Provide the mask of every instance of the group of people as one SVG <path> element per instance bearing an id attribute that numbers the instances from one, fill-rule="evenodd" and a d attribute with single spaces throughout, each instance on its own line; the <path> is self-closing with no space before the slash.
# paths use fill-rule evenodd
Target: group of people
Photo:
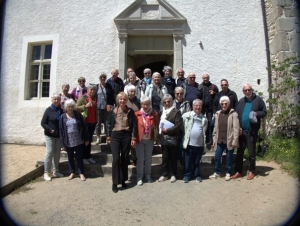
<path id="1" fill-rule="evenodd" d="M 124 81 L 118 76 L 120 72 L 116 69 L 111 70 L 111 77 L 107 79 L 107 74 L 101 73 L 99 77 L 99 84 L 91 84 L 86 88 L 84 77 L 78 78 L 78 86 L 69 93 L 69 84 L 62 85 L 62 94 L 53 94 L 51 107 L 47 108 L 42 119 L 46 142 L 45 170 L 44 179 L 51 180 L 51 160 L 52 162 L 52 177 L 59 177 L 63 176 L 58 170 L 59 150 L 66 150 L 68 154 L 70 173 L 69 179 L 73 179 L 75 175 L 74 162 L 74 151 L 77 159 L 78 170 L 81 180 L 85 181 L 84 170 L 84 164 L 95 163 L 95 161 L 91 156 L 91 143 L 94 132 L 96 131 L 97 139 L 96 143 L 100 143 L 101 125 L 103 123 L 106 136 L 106 143 L 110 145 L 113 157 L 112 168 L 112 192 L 118 192 L 118 184 L 121 184 L 123 188 L 127 188 L 129 155 L 131 151 L 131 161 L 136 162 L 137 174 L 137 185 L 142 185 L 145 181 L 152 182 L 151 173 L 151 163 L 153 147 L 155 143 L 161 144 L 162 154 L 162 173 L 158 181 L 163 182 L 170 178 L 171 184 L 177 180 L 177 168 L 180 164 L 180 160 L 184 153 L 184 169 L 183 182 L 187 183 L 194 177 L 197 183 L 202 181 L 200 174 L 200 163 L 205 147 L 209 148 L 213 146 L 215 153 L 215 171 L 209 178 L 221 178 L 221 160 L 223 152 L 226 151 L 226 171 L 225 180 L 235 179 L 242 176 L 244 151 L 248 147 L 250 164 L 247 177 L 248 181 L 255 177 L 256 142 L 261 120 L 267 113 L 264 101 L 254 93 L 251 85 L 247 83 L 242 88 L 245 96 L 238 101 L 236 93 L 229 89 L 229 82 L 225 79 L 221 80 L 221 92 L 218 87 L 210 82 L 210 77 L 207 72 L 202 75 L 203 83 L 197 83 L 195 73 L 190 72 L 186 78 L 183 68 L 176 69 L 177 79 L 172 78 L 172 68 L 166 65 L 163 70 L 163 76 L 157 72 L 152 73 L 151 69 L 147 68 L 143 70 L 144 78 L 138 78 L 132 68 L 127 68 L 127 75 Z M 231 173 L 233 158 L 233 151 L 237 147 L 235 174 Z"/>

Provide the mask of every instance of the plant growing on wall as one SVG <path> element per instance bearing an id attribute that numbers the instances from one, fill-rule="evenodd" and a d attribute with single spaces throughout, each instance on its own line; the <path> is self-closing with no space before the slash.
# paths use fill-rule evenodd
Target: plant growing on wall
<path id="1" fill-rule="evenodd" d="M 298 99 L 299 97 L 299 89 L 300 85 L 299 78 L 300 67 L 299 63 L 295 63 L 297 58 L 288 58 L 281 62 L 274 62 L 269 69 L 272 75 L 272 83 L 268 90 L 270 94 L 271 98 L 267 102 L 269 103 L 269 107 L 267 120 L 268 128 L 268 134 L 274 134 L 279 135 L 285 137 L 296 137 L 299 133 L 299 128 L 300 104 Z"/>

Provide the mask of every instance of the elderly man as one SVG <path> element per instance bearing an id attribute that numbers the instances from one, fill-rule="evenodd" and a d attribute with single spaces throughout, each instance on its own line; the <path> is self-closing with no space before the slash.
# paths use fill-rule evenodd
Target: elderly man
<path id="1" fill-rule="evenodd" d="M 187 80 L 186 79 L 184 76 L 185 73 L 183 69 L 182 68 L 178 68 L 176 74 L 177 72 L 177 78 L 175 80 L 176 87 L 182 86 L 180 85 Z"/>
<path id="2" fill-rule="evenodd" d="M 202 99 L 202 84 L 197 83 L 195 80 L 196 80 L 196 76 L 194 72 L 189 72 L 188 75 L 187 80 L 181 84 L 182 89 L 183 87 L 184 93 L 184 99 L 190 102 L 190 106 L 192 109 L 192 104 L 193 100 L 198 99 Z"/>
<path id="3" fill-rule="evenodd" d="M 203 93 L 202 91 L 203 97 L 199 99 L 201 99 L 203 100 L 203 104 L 202 113 L 205 114 L 209 124 L 211 123 L 213 114 L 213 102 L 216 95 L 219 91 L 218 92 L 218 87 L 210 82 L 210 77 L 208 73 L 204 73 L 202 76 L 203 82 L 202 84 L 203 88 Z M 211 127 L 208 127 L 208 129 L 206 132 L 206 145 L 209 150 L 212 144 L 212 134 Z"/>
<path id="4" fill-rule="evenodd" d="M 118 69 L 112 69 L 111 73 L 112 77 L 108 79 L 107 79 L 106 83 L 107 95 L 107 104 L 112 106 L 116 104 L 115 102 L 116 98 L 116 97 L 120 92 L 124 90 L 124 84 L 122 79 L 118 77 L 119 73 Z"/>
<path id="5" fill-rule="evenodd" d="M 135 71 L 131 68 L 128 68 L 127 70 L 126 77 L 124 79 L 124 86 L 125 86 L 130 83 L 129 78 L 130 73 Z"/>
<path id="6" fill-rule="evenodd" d="M 256 154 L 256 143 L 261 123 L 261 118 L 265 117 L 267 113 L 265 102 L 258 96 L 254 93 L 251 85 L 248 83 L 243 86 L 243 92 L 245 97 L 241 98 L 236 107 L 236 111 L 238 114 L 240 124 L 240 128 L 239 147 L 237 151 L 236 160 L 236 164 L 235 168 L 236 174 L 232 176 L 231 175 L 231 179 L 236 179 L 242 176 L 243 164 L 243 159 L 245 148 L 247 147 L 249 154 L 249 162 L 250 162 L 248 171 L 247 180 L 252 180 L 255 176 Z"/>
<path id="7" fill-rule="evenodd" d="M 201 112 L 202 110 L 202 101 L 199 99 L 195 99 L 193 102 L 193 111 L 187 112 L 182 115 L 183 121 L 183 126 L 182 130 L 184 131 L 183 142 L 183 146 L 185 153 L 185 164 L 183 182 L 188 183 L 192 176 L 196 178 L 196 182 L 202 182 L 202 178 L 200 176 L 200 161 L 202 157 L 204 151 L 205 139 L 205 132 L 207 128 L 207 120 Z M 192 165 L 194 167 L 192 170 Z"/>
<path id="8" fill-rule="evenodd" d="M 144 77 L 141 81 L 141 85 L 143 88 L 142 87 L 143 93 L 144 96 L 145 91 L 150 84 L 151 84 L 152 78 L 152 74 L 151 69 L 147 68 L 145 68 L 143 72 L 144 76 Z"/>

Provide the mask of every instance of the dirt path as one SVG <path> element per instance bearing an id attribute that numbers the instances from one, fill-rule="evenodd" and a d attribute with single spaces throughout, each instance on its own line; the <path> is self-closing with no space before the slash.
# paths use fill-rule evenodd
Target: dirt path
<path id="1" fill-rule="evenodd" d="M 202 183 L 196 183 L 195 181 L 185 184 L 180 180 L 173 184 L 167 181 L 161 183 L 156 182 L 137 187 L 133 181 L 126 190 L 121 190 L 115 195 L 111 190 L 111 177 L 98 178 L 89 178 L 84 183 L 78 178 L 68 181 L 66 177 L 47 182 L 38 179 L 3 199 L 4 206 L 18 225 L 282 225 L 293 214 L 299 203 L 299 181 L 281 170 L 278 165 L 272 162 L 258 162 L 257 175 L 253 181 L 247 181 L 245 177 L 234 181 L 225 182 L 223 178 L 215 180 L 204 179 Z"/>

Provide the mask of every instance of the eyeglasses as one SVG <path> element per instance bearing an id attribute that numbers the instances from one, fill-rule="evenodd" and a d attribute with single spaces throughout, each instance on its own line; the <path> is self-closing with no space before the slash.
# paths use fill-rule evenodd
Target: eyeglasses
<path id="1" fill-rule="evenodd" d="M 195 79 L 197 77 L 188 77 L 191 79 Z"/>
<path id="2" fill-rule="evenodd" d="M 85 82 L 85 80 L 80 80 L 77 82 Z"/>
<path id="3" fill-rule="evenodd" d="M 253 90 L 250 89 L 249 89 L 242 90 L 245 92 L 249 92 Z"/>
<path id="4" fill-rule="evenodd" d="M 222 84 L 221 87 L 227 87 L 229 85 L 227 84 Z"/>
<path id="5" fill-rule="evenodd" d="M 177 95 L 183 95 L 183 93 L 174 93 Z"/>
<path id="6" fill-rule="evenodd" d="M 221 103 L 222 107 L 224 105 L 228 105 L 228 103 Z"/>
<path id="7" fill-rule="evenodd" d="M 165 103 L 170 103 L 172 101 L 165 101 L 162 103 L 167 104 Z"/>

